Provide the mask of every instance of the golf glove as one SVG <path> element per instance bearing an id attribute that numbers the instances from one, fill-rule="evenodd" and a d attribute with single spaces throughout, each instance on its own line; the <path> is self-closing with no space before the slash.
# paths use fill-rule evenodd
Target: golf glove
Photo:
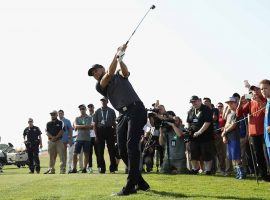
<path id="1" fill-rule="evenodd" d="M 119 51 L 117 54 L 117 56 L 118 62 L 122 62 L 123 56 L 124 58 L 125 52 L 123 51 Z"/>

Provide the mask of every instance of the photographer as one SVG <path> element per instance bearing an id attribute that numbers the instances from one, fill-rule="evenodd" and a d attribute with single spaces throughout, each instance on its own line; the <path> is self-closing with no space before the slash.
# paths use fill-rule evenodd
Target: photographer
<path id="1" fill-rule="evenodd" d="M 163 146 L 164 146 L 165 151 L 165 155 L 164 160 L 162 167 L 162 173 L 170 173 L 172 174 L 183 173 L 187 172 L 186 167 L 185 146 L 183 137 L 183 133 L 182 122 L 180 118 L 176 116 L 173 119 L 174 123 L 168 121 L 164 121 L 163 125 L 160 128 L 159 144 Z"/>
<path id="2" fill-rule="evenodd" d="M 152 104 L 153 108 L 154 109 L 150 109 L 151 113 L 150 112 L 148 116 L 151 126 L 155 128 L 152 131 L 152 135 L 153 135 L 152 139 L 155 143 L 155 151 L 154 153 L 157 172 L 159 172 L 159 166 L 162 166 L 164 157 L 164 149 L 159 143 L 159 137 L 160 133 L 159 129 L 161 124 L 164 119 L 168 118 L 166 110 L 164 106 L 165 105 L 159 105 L 159 100 L 157 100 L 156 103 Z"/>
<path id="3" fill-rule="evenodd" d="M 201 99 L 197 96 L 192 96 L 189 103 L 192 103 L 192 108 L 189 110 L 187 120 L 188 126 L 190 133 L 191 138 L 190 143 L 191 163 L 192 167 L 191 174 L 198 174 L 199 170 L 200 170 L 199 163 L 200 160 L 204 161 L 206 175 L 211 175 L 212 160 L 213 156 L 213 151 L 214 145 L 212 140 L 213 136 L 212 113 L 210 108 L 202 104 Z"/>
<path id="4" fill-rule="evenodd" d="M 29 168 L 30 172 L 28 173 L 32 174 L 34 173 L 34 169 L 36 169 L 36 171 L 39 175 L 40 171 L 40 167 L 39 152 L 39 147 L 42 148 L 42 143 L 41 134 L 42 134 L 39 128 L 33 125 L 33 120 L 34 119 L 30 118 L 28 120 L 28 127 L 26 128 L 25 129 L 23 133 L 24 143 L 25 143 L 28 155 L 29 163 Z"/>
<path id="5" fill-rule="evenodd" d="M 146 167 L 146 172 L 151 172 L 153 168 L 154 159 L 155 147 L 155 142 L 152 135 L 151 130 L 149 131 L 145 131 L 144 135 L 142 137 L 140 142 L 141 144 L 141 149 L 143 149 L 142 154 L 142 165 L 141 167 L 143 172 L 145 172 L 144 164 Z"/>

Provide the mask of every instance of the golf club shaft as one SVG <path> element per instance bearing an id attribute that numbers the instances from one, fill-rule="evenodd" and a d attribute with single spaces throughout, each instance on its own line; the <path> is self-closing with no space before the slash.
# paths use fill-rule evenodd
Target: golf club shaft
<path id="1" fill-rule="evenodd" d="M 147 15 L 150 11 L 150 10 L 156 8 L 154 7 L 156 6 L 152 5 L 141 20 L 131 35 L 127 41 L 126 44 L 127 45 L 132 37 L 135 33 L 138 28 Z"/>

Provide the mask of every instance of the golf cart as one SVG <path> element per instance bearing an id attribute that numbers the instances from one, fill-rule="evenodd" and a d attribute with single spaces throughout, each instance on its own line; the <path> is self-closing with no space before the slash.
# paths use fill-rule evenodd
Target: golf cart
<path id="1" fill-rule="evenodd" d="M 9 144 L 0 144 L 0 172 L 4 165 L 15 165 L 20 168 L 21 167 L 27 165 L 28 165 L 28 156 L 26 152 L 24 151 L 20 152 L 16 152 L 16 151 L 11 143 L 7 143 Z"/>

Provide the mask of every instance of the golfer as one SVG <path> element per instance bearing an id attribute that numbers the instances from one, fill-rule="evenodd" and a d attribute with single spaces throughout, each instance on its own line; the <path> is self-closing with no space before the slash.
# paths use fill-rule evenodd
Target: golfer
<path id="1" fill-rule="evenodd" d="M 116 194 L 120 196 L 133 194 L 137 192 L 137 190 L 142 190 L 147 191 L 150 187 L 142 177 L 140 170 L 139 171 L 140 157 L 139 142 L 143 133 L 143 128 L 147 121 L 147 114 L 144 105 L 134 90 L 128 79 L 130 73 L 122 60 L 123 56 L 122 56 L 128 45 L 122 45 L 117 51 L 109 67 L 108 71 L 105 71 L 105 69 L 102 65 L 96 64 L 91 67 L 88 72 L 88 76 L 93 76 L 97 81 L 96 90 L 101 94 L 109 99 L 113 107 L 121 113 L 118 119 L 117 131 L 116 129 L 120 156 L 124 162 L 128 167 L 128 173 L 127 182 L 121 191 Z M 120 70 L 116 71 L 118 62 L 120 65 Z"/>

